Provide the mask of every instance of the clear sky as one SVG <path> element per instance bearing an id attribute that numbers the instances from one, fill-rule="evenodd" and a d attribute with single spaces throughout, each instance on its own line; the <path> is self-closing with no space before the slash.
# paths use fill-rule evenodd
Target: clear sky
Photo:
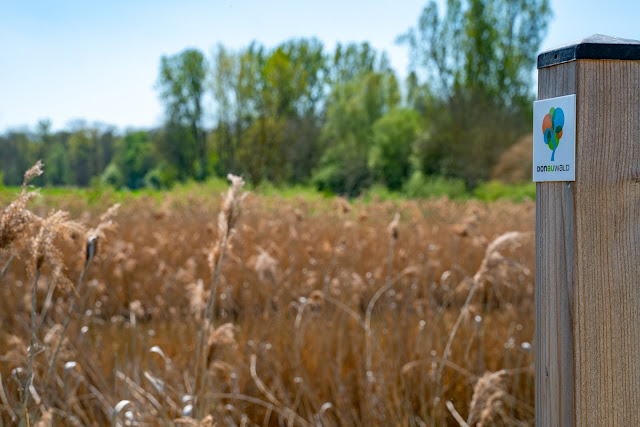
<path id="1" fill-rule="evenodd" d="M 398 75 L 405 76 L 408 62 L 407 49 L 394 43 L 396 36 L 415 24 L 427 0 L 267 0 L 125 0 L 98 1 L 76 0 L 1 0 L 0 5 L 0 132 L 23 126 L 34 127 L 39 119 L 51 119 L 55 130 L 65 128 L 73 119 L 84 119 L 91 123 L 95 121 L 116 125 L 120 128 L 158 126 L 162 120 L 162 109 L 154 88 L 161 55 L 176 53 L 188 47 L 198 47 L 208 56 L 218 43 L 234 49 L 243 48 L 255 39 L 270 48 L 290 38 L 316 37 L 323 42 L 327 51 L 333 50 L 336 42 L 369 41 L 377 50 L 386 50 Z M 554 13 L 542 50 L 598 33 L 640 40 L 640 1 L 550 0 Z"/>

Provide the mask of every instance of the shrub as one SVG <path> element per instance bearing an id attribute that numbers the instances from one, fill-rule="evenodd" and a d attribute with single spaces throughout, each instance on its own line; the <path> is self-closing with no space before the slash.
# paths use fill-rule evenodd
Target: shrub
<path id="1" fill-rule="evenodd" d="M 487 202 L 494 201 L 500 199 L 509 199 L 514 201 L 535 200 L 536 192 L 536 188 L 535 183 L 531 182 L 527 183 L 510 185 L 497 181 L 488 181 L 490 182 L 482 183 L 474 189 L 473 194 L 474 197 Z"/>
<path id="2" fill-rule="evenodd" d="M 414 172 L 410 178 L 406 183 L 404 187 L 404 193 L 409 197 L 415 198 L 420 197 L 424 198 L 439 197 L 445 196 L 451 199 L 460 199 L 469 197 L 463 180 L 455 178 L 448 178 L 440 176 L 426 176 L 419 172 Z"/>

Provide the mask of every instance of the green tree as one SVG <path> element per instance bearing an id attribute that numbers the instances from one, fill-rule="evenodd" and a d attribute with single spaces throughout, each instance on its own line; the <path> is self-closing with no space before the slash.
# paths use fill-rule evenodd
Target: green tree
<path id="1" fill-rule="evenodd" d="M 71 169 L 68 149 L 66 143 L 69 134 L 63 133 L 59 133 L 54 136 L 53 140 L 47 146 L 46 153 L 44 157 L 44 163 L 47 171 L 43 175 L 47 184 L 53 186 L 63 186 L 70 185 L 73 179 Z"/>
<path id="2" fill-rule="evenodd" d="M 21 184 L 24 171 L 28 169 L 38 160 L 43 160 L 46 166 L 47 173 L 34 179 L 33 183 L 38 186 L 45 185 L 76 185 L 85 186 L 89 184 L 92 177 L 101 174 L 112 158 L 114 149 L 115 131 L 113 127 L 98 123 L 88 126 L 86 122 L 79 119 L 68 124 L 72 131 L 60 131 L 55 133 L 51 132 L 51 123 L 47 120 L 40 120 L 34 131 L 25 130 L 11 131 L 0 137 L 0 168 L 3 172 L 5 183 L 12 185 Z"/>
<path id="3" fill-rule="evenodd" d="M 505 150 L 523 134 L 531 130 L 532 74 L 538 48 L 546 31 L 550 12 L 547 0 L 447 0 L 442 16 L 435 1 L 431 0 L 422 12 L 417 25 L 399 38 L 399 42 L 408 44 L 412 61 L 412 68 L 418 78 L 413 78 L 410 94 L 428 123 L 429 132 L 422 135 L 415 145 L 414 157 L 417 169 L 425 174 L 440 174 L 463 179 L 469 188 L 488 177 L 501 152 Z M 421 96 L 423 84 L 419 83 L 420 77 L 429 87 L 428 96 Z"/>
<path id="4" fill-rule="evenodd" d="M 19 185 L 22 183 L 24 171 L 28 170 L 37 160 L 36 148 L 27 130 L 15 130 L 7 132 L 4 137 L 0 137 L 0 169 L 3 173 L 3 180 L 5 185 Z"/>
<path id="5" fill-rule="evenodd" d="M 329 74 L 329 80 L 332 85 L 344 83 L 349 81 L 361 75 L 375 71 L 376 67 L 376 62 L 378 57 L 377 53 L 367 41 L 361 44 L 351 43 L 344 45 L 338 43 L 334 52 L 331 66 Z M 378 68 L 383 68 L 388 67 L 388 61 L 382 57 Z"/>
<path id="6" fill-rule="evenodd" d="M 399 190 L 412 171 L 410 159 L 412 151 L 412 146 L 420 130 L 420 121 L 419 114 L 414 110 L 403 108 L 393 108 L 375 122 L 373 126 L 371 144 L 368 154 L 368 165 L 375 180 L 386 185 L 389 189 Z"/>
<path id="7" fill-rule="evenodd" d="M 328 80 L 329 68 L 328 59 L 321 42 L 315 39 L 301 39 L 285 43 L 284 48 L 289 54 L 289 60 L 294 66 L 294 74 L 298 82 L 296 86 L 298 91 L 292 102 L 293 106 L 292 113 L 287 118 L 283 132 L 284 143 L 283 150 L 283 155 L 287 160 L 288 169 L 287 174 L 290 182 L 300 182 L 308 180 L 321 155 L 320 134 L 324 117 L 324 108 L 328 93 Z"/>
<path id="8" fill-rule="evenodd" d="M 80 129 L 75 132 L 69 137 L 68 144 L 68 149 L 69 163 L 72 179 L 72 184 L 80 186 L 88 186 L 96 170 L 92 156 L 95 149 L 94 144 L 89 132 L 85 129 Z"/>
<path id="9" fill-rule="evenodd" d="M 230 172 L 238 174 L 247 173 L 248 168 L 239 157 L 250 156 L 251 147 L 244 146 L 251 143 L 251 139 L 243 136 L 259 116 L 259 105 L 262 82 L 261 71 L 264 64 L 264 48 L 256 43 L 252 43 L 249 47 L 237 53 L 228 51 L 224 46 L 219 46 L 214 53 L 212 86 L 213 96 L 216 103 L 216 127 L 213 140 L 218 160 L 215 171 L 222 176 Z"/>
<path id="10" fill-rule="evenodd" d="M 213 140 L 219 161 L 217 171 L 221 175 L 231 171 L 246 174 L 248 179 L 257 183 L 264 179 L 276 182 L 288 180 L 298 181 L 307 178 L 317 159 L 318 137 L 321 124 L 321 112 L 326 93 L 326 60 L 321 43 L 314 39 L 300 39 L 286 42 L 269 51 L 255 43 L 237 53 L 230 52 L 220 45 L 214 53 L 212 88 L 217 105 L 216 112 L 216 127 Z"/>
<path id="11" fill-rule="evenodd" d="M 95 144 L 96 150 L 94 153 L 95 163 L 95 171 L 94 176 L 100 174 L 111 162 L 115 153 L 116 130 L 113 126 L 101 123 L 94 123 L 89 131 Z"/>
<path id="12" fill-rule="evenodd" d="M 157 85 L 160 93 L 160 97 L 165 105 L 166 120 L 165 133 L 166 139 L 159 150 L 167 163 L 177 168 L 181 178 L 194 177 L 198 179 L 205 179 L 208 169 L 206 142 L 206 137 L 202 122 L 203 118 L 203 99 L 206 87 L 205 82 L 208 68 L 208 64 L 201 52 L 196 49 L 187 49 L 177 55 L 161 57 L 160 72 Z M 181 153 L 178 157 L 174 156 L 177 152 Z"/>
<path id="13" fill-rule="evenodd" d="M 223 45 L 219 45 L 213 54 L 211 87 L 213 98 L 216 103 L 215 108 L 216 126 L 212 135 L 212 139 L 217 158 L 215 169 L 218 175 L 223 177 L 225 173 L 240 173 L 237 167 L 236 155 L 238 135 L 241 127 L 239 110 L 240 98 L 237 93 L 238 89 L 239 59 L 238 55 L 228 51 Z"/>
<path id="14" fill-rule="evenodd" d="M 422 172 L 426 175 L 442 175 L 463 180 L 468 188 L 472 188 L 482 181 L 487 180 L 493 167 L 502 153 L 524 132 L 530 132 L 530 118 L 519 114 L 512 114 L 509 110 L 505 110 L 499 101 L 461 91 L 456 95 L 444 100 L 437 101 L 428 111 L 428 131 L 420 135 L 414 145 L 413 161 L 414 169 Z"/>
<path id="15" fill-rule="evenodd" d="M 122 180 L 121 184 L 130 189 L 137 189 L 144 186 L 144 178 L 155 166 L 157 162 L 155 156 L 153 143 L 151 137 L 147 131 L 133 131 L 128 133 L 116 141 L 116 153 L 113 159 L 112 164 L 117 170 Z M 112 176 L 117 176 L 114 172 Z"/>
<path id="16" fill-rule="evenodd" d="M 400 96 L 397 81 L 384 56 L 372 62 L 370 56 L 374 54 L 365 43 L 359 47 L 350 46 L 345 50 L 353 57 L 349 59 L 341 58 L 339 64 L 350 64 L 345 72 L 334 72 L 334 75 L 344 75 L 350 77 L 348 81 L 334 84 L 326 105 L 326 121 L 322 129 L 320 140 L 324 149 L 319 166 L 314 175 L 315 184 L 321 189 L 352 196 L 357 194 L 372 183 L 373 176 L 369 166 L 369 151 L 374 132 L 373 128 L 376 121 L 392 108 L 399 104 Z M 374 64 L 374 68 L 371 72 L 370 63 Z"/>
<path id="17" fill-rule="evenodd" d="M 405 99 L 405 105 L 409 108 L 414 110 L 424 116 L 428 107 L 433 103 L 433 97 L 428 84 L 420 82 L 415 71 L 410 72 L 405 81 L 406 94 Z"/>
<path id="18" fill-rule="evenodd" d="M 99 123 L 89 126 L 81 120 L 71 125 L 74 131 L 68 135 L 68 139 L 62 145 L 58 145 L 57 150 L 60 151 L 63 147 L 66 148 L 68 157 L 68 165 L 70 169 L 70 180 L 69 184 L 81 186 L 88 186 L 91 182 L 92 178 L 100 175 L 111 161 L 114 149 L 113 147 L 115 137 L 113 128 Z M 52 159 L 56 164 L 57 174 L 63 173 L 61 170 L 67 163 L 58 153 Z"/>
<path id="19" fill-rule="evenodd" d="M 195 176 L 195 165 L 198 160 L 196 153 L 194 137 L 189 128 L 182 125 L 171 122 L 167 122 L 152 138 L 155 150 L 158 153 L 160 173 L 167 178 L 166 184 L 172 184 L 176 181 L 183 181 Z"/>
<path id="20" fill-rule="evenodd" d="M 508 106 L 527 106 L 532 98 L 531 84 L 536 55 L 545 34 L 551 12 L 547 0 L 455 0 L 447 0 L 443 16 L 440 15 L 437 3 L 431 0 L 423 10 L 416 26 L 398 38 L 399 42 L 409 46 L 411 60 L 411 68 L 425 78 L 441 97 L 450 97 L 461 88 L 492 97 L 496 97 Z"/>

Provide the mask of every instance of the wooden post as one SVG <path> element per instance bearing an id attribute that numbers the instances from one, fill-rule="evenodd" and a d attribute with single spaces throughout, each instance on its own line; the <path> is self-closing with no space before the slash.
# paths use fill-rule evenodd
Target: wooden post
<path id="1" fill-rule="evenodd" d="M 576 135 L 575 182 L 537 182 L 536 212 L 535 369 L 536 426 L 640 426 L 640 42 L 596 35 L 578 42 L 543 53 L 538 57 L 538 96 L 539 100 L 576 94 Z"/>

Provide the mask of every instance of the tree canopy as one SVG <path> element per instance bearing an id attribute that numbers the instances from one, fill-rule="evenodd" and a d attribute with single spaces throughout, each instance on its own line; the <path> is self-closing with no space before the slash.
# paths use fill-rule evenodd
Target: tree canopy
<path id="1" fill-rule="evenodd" d="M 488 177 L 500 154 L 530 129 L 533 97 L 532 78 L 537 52 L 545 34 L 551 12 L 547 0 L 447 0 L 442 14 L 435 0 L 431 0 L 421 13 L 417 25 L 398 38 L 398 42 L 409 46 L 412 72 L 408 84 L 414 105 L 429 119 L 429 132 L 420 136 L 417 145 L 416 166 L 419 171 L 428 175 L 435 174 L 462 178 L 470 188 Z"/>
<path id="2" fill-rule="evenodd" d="M 160 58 L 156 90 L 164 108 L 164 124 L 156 129 L 132 129 L 121 132 L 107 125 L 76 122 L 65 131 L 52 132 L 50 122 L 43 121 L 33 130 L 17 130 L 0 135 L 0 164 L 5 184 L 20 184 L 22 171 L 42 157 L 49 168 L 41 184 L 86 186 L 96 182 L 133 189 L 149 186 L 167 186 L 177 181 L 240 174 L 255 185 L 265 181 L 281 184 L 308 183 L 330 192 L 353 196 L 374 183 L 399 191 L 414 177 L 440 176 L 463 180 L 468 189 L 487 179 L 500 154 L 531 128 L 533 66 L 551 14 L 547 0 L 447 0 L 442 7 L 430 0 L 417 19 L 416 25 L 398 37 L 397 42 L 408 47 L 411 65 L 407 79 L 400 81 L 384 52 L 380 52 L 368 43 L 338 43 L 331 52 L 315 38 L 291 39 L 269 49 L 256 41 L 237 51 L 218 44 L 209 57 L 194 47 Z"/>

